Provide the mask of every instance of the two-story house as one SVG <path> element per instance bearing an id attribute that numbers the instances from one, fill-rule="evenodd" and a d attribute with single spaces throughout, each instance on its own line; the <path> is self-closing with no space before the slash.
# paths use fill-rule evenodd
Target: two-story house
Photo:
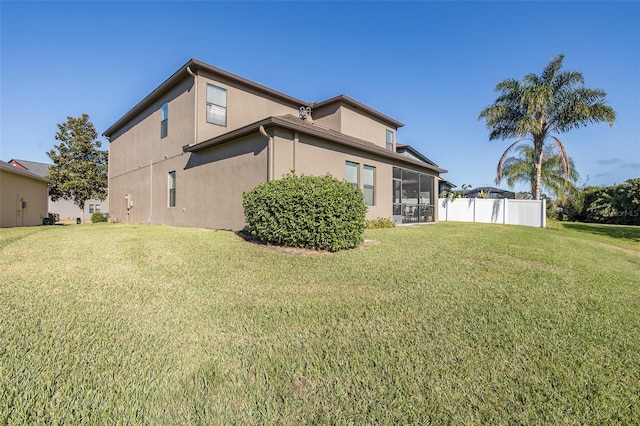
<path id="1" fill-rule="evenodd" d="M 103 133 L 109 140 L 109 208 L 112 217 L 120 221 L 239 230 L 245 226 L 241 195 L 261 182 L 277 179 L 294 169 L 297 174 L 322 175 L 329 173 L 362 189 L 368 208 L 367 218 L 392 217 L 401 223 L 437 221 L 438 176 L 446 171 L 431 163 L 396 153 L 396 133 L 402 123 L 344 95 L 315 103 L 305 102 L 202 62 L 194 59 L 188 62 Z"/>

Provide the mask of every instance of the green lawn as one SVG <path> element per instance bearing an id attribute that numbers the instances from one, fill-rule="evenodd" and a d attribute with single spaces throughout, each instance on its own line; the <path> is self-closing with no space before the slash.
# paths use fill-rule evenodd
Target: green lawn
<path id="1" fill-rule="evenodd" d="M 103 224 L 0 229 L 0 424 L 320 424 L 640 424 L 640 228 L 552 223 L 545 229 L 495 225 L 451 223 L 366 231 L 367 246 L 349 251 L 317 256 L 293 256 L 246 242 L 233 233 L 184 228 Z"/>

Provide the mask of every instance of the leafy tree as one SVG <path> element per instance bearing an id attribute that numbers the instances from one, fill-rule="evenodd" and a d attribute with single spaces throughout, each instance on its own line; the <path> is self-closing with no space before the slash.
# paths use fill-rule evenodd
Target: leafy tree
<path id="1" fill-rule="evenodd" d="M 54 163 L 49 169 L 48 178 L 55 182 L 50 189 L 50 196 L 53 201 L 60 199 L 73 200 L 74 204 L 84 211 L 86 201 L 90 199 L 104 200 L 107 194 L 108 176 L 108 154 L 106 150 L 100 150 L 101 143 L 98 139 L 98 135 L 87 114 L 82 114 L 79 118 L 68 117 L 66 122 L 58 125 L 58 131 L 54 138 L 61 143 L 46 153 Z"/>
<path id="2" fill-rule="evenodd" d="M 579 175 L 572 159 L 567 157 L 569 165 L 569 176 L 565 176 L 564 160 L 561 154 L 556 153 L 552 145 L 544 144 L 541 168 L 541 188 L 549 192 L 564 202 L 568 192 L 574 192 L 575 186 L 579 179 Z M 504 178 L 508 186 L 513 187 L 515 183 L 525 183 L 531 185 L 531 195 L 535 190 L 535 181 L 536 171 L 534 165 L 535 152 L 533 146 L 523 144 L 519 145 L 513 145 L 504 153 L 499 162 L 497 168 L 496 184 L 500 184 Z M 511 151 L 517 151 L 517 156 L 506 157 Z"/>
<path id="3" fill-rule="evenodd" d="M 584 78 L 580 72 L 570 71 L 561 71 L 564 55 L 560 54 L 545 67 L 541 75 L 528 74 L 519 81 L 514 79 L 503 80 L 496 85 L 495 90 L 499 94 L 494 103 L 480 112 L 479 119 L 484 120 L 490 131 L 489 140 L 519 139 L 506 150 L 526 140 L 532 143 L 534 150 L 533 163 L 535 171 L 533 189 L 533 199 L 540 199 L 541 191 L 542 162 L 544 154 L 543 146 L 550 137 L 557 147 L 562 163 L 565 179 L 570 178 L 570 162 L 562 143 L 554 134 L 559 134 L 594 123 L 607 122 L 612 126 L 616 116 L 615 111 L 605 103 L 606 91 L 599 89 L 591 89 L 584 87 Z"/>

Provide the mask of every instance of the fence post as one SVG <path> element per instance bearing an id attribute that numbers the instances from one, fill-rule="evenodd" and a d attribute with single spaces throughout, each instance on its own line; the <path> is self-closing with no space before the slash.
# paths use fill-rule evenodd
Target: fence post
<path id="1" fill-rule="evenodd" d="M 542 221 L 542 225 L 541 227 L 545 228 L 546 226 L 546 199 L 542 199 L 541 207 L 542 209 L 541 213 Z"/>
<path id="2" fill-rule="evenodd" d="M 503 199 L 503 222 L 501 223 L 506 224 L 506 220 L 507 216 L 506 213 L 508 201 L 508 199 L 504 198 Z"/>

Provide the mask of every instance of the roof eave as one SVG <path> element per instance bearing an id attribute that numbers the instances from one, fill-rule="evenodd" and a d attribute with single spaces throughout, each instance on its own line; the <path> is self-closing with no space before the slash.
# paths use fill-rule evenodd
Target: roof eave
<path id="1" fill-rule="evenodd" d="M 333 103 L 342 102 L 350 106 L 365 112 L 374 117 L 380 120 L 391 124 L 397 128 L 405 126 L 403 123 L 388 116 L 374 109 L 343 94 L 331 98 L 321 102 L 313 103 L 312 106 L 314 108 L 319 108 L 323 106 L 328 105 Z"/>
<path id="2" fill-rule="evenodd" d="M 221 69 L 192 58 L 175 72 L 148 95 L 120 118 L 102 134 L 104 137 L 109 138 L 127 123 L 155 102 L 165 93 L 186 78 L 190 78 L 187 68 L 194 72 L 201 70 L 224 77 L 225 78 L 258 91 L 269 95 L 292 105 L 305 106 L 311 106 L 311 103 L 300 100 L 257 83 Z"/>
<path id="3" fill-rule="evenodd" d="M 206 141 L 191 145 L 183 145 L 183 152 L 199 152 L 231 141 L 238 138 L 246 136 L 259 131 L 260 126 L 267 128 L 276 126 L 300 132 L 309 135 L 335 142 L 367 152 L 379 155 L 383 157 L 428 169 L 440 174 L 448 172 L 445 169 L 403 156 L 392 151 L 388 151 L 382 147 L 378 149 L 355 143 L 347 138 L 343 138 L 337 135 L 329 135 L 319 130 L 278 118 L 279 117 L 270 117 L 224 134 Z"/>

